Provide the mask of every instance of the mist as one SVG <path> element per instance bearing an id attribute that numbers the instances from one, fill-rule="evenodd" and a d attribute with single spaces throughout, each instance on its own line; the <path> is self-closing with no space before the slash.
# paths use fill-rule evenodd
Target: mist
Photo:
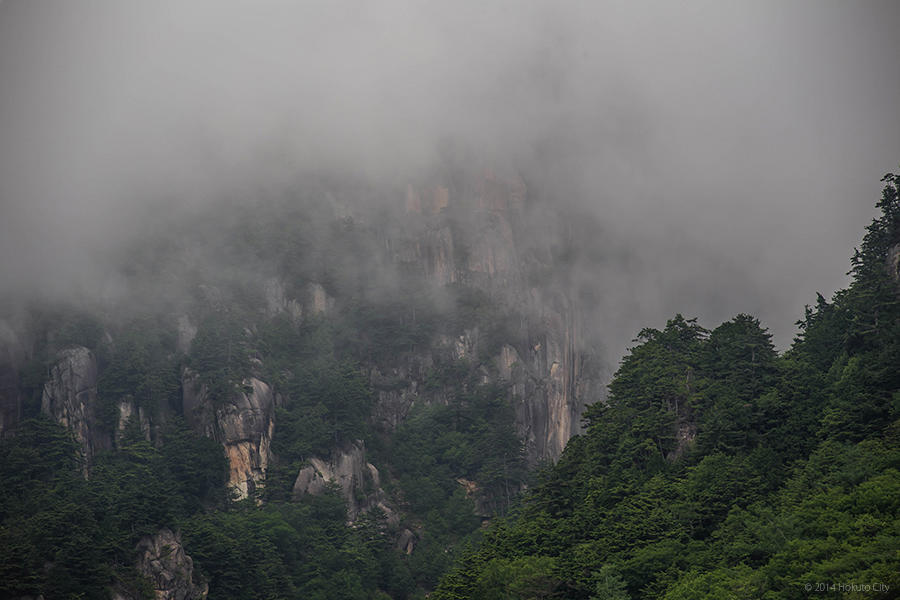
<path id="1" fill-rule="evenodd" d="M 166 226 L 160 215 L 183 214 L 298 186 L 309 173 L 327 172 L 399 189 L 440 162 L 448 143 L 481 164 L 522 175 L 531 193 L 563 212 L 588 215 L 599 225 L 577 235 L 603 240 L 604 257 L 585 252 L 574 276 L 602 291 L 590 323 L 619 355 L 640 327 L 659 326 L 678 311 L 711 326 L 742 311 L 756 315 L 771 329 L 780 348 L 789 345 L 804 306 L 846 285 L 849 260 L 880 195 L 880 178 L 900 162 L 899 6 L 894 2 L 693 2 L 689 4 L 614 2 L 455 2 L 150 2 L 5 0 L 0 12 L 0 297 L 89 298 L 108 288 L 109 269 L 123 244 Z"/>

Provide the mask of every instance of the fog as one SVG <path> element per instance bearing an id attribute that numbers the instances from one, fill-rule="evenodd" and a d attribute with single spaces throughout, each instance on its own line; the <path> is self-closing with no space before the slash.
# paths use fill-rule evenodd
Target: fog
<path id="1" fill-rule="evenodd" d="M 565 210 L 588 211 L 603 225 L 593 232 L 607 240 L 614 257 L 580 264 L 578 275 L 604 291 L 590 326 L 608 333 L 607 346 L 622 349 L 641 326 L 658 326 L 678 311 L 711 326 L 742 311 L 752 313 L 771 329 L 780 348 L 789 345 L 804 305 L 845 285 L 850 256 L 874 213 L 882 174 L 897 169 L 900 156 L 899 4 L 895 2 L 499 2 L 75 1 L 5 0 L 0 9 L 0 296 L 59 297 L 97 294 L 121 245 L 160 221 L 152 216 L 295 185 L 299 174 L 321 170 L 398 185 L 435 164 L 448 141 L 487 165 L 520 173 L 541 198 Z"/>

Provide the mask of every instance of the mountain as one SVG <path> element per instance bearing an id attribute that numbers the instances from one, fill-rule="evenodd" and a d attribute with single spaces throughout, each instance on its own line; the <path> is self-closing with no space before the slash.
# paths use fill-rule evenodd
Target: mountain
<path id="1" fill-rule="evenodd" d="M 95 298 L 11 301 L 2 325 L 0 421 L 4 461 L 4 595 L 61 597 L 84 590 L 88 597 L 137 597 L 148 591 L 174 597 L 248 597 L 271 585 L 273 597 L 368 597 L 381 592 L 396 598 L 416 597 L 435 585 L 463 540 L 510 507 L 534 467 L 558 459 L 569 439 L 580 431 L 583 408 L 603 397 L 603 366 L 581 304 L 589 295 L 574 282 L 570 217 L 532 195 L 519 175 L 456 166 L 395 187 L 347 177 L 310 175 L 290 192 L 222 202 L 210 208 L 161 216 L 120 251 Z M 312 578 L 283 545 L 321 527 L 330 528 L 306 559 L 341 584 Z M 76 503 L 85 507 L 86 521 L 47 538 L 46 520 L 62 519 Z M 245 534 L 278 549 L 239 559 L 248 549 Z M 275 530 L 249 533 L 260 519 L 279 523 Z M 54 457 L 29 466 L 26 457 L 39 450 Z M 91 540 L 94 553 L 75 552 L 76 539 Z M 341 554 L 346 544 L 363 544 L 356 559 Z M 152 558 L 163 547 L 178 548 L 172 559 Z M 236 576 L 236 567 L 254 576 Z"/>
<path id="2" fill-rule="evenodd" d="M 643 328 L 606 389 L 601 327 L 592 308 L 601 294 L 582 273 L 604 255 L 602 227 L 587 216 L 558 209 L 517 175 L 451 164 L 399 185 L 336 175 L 306 176 L 292 189 L 157 216 L 113 258 L 108 275 L 89 297 L 6 298 L 0 332 L 0 596 L 14 598 L 480 598 L 802 598 L 815 591 L 849 597 L 893 597 L 899 585 L 896 553 L 900 472 L 897 359 L 900 354 L 900 177 L 888 175 L 880 209 L 852 260 L 851 286 L 805 311 L 794 346 L 780 355 L 758 319 L 743 313 L 710 330 L 678 314 L 663 329 Z"/>

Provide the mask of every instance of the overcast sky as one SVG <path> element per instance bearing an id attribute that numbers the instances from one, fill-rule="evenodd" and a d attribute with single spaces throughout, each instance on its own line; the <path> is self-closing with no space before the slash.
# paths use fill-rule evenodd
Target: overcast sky
<path id="1" fill-rule="evenodd" d="M 892 1 L 603 2 L 382 2 L 5 0 L 0 12 L 0 293 L 28 290 L 57 294 L 99 278 L 93 251 L 110 248 L 141 229 L 142 215 L 168 201 L 205 202 L 254 180 L 277 185 L 297 169 L 324 166 L 398 180 L 433 161 L 438 140 L 452 139 L 477 150 L 484 162 L 514 165 L 558 202 L 586 208 L 601 216 L 605 232 L 635 256 L 628 268 L 598 267 L 596 275 L 609 290 L 610 320 L 625 303 L 640 325 L 658 326 L 679 310 L 711 326 L 741 311 L 756 314 L 775 332 L 779 347 L 788 345 L 804 304 L 845 285 L 849 257 L 873 214 L 882 175 L 900 164 L 900 3 Z"/>

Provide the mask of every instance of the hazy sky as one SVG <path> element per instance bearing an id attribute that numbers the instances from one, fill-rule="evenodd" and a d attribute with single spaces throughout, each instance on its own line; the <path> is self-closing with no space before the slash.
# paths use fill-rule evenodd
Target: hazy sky
<path id="1" fill-rule="evenodd" d="M 780 346 L 787 345 L 804 305 L 845 285 L 849 257 L 873 214 L 882 175 L 900 164 L 900 3 L 892 1 L 603 2 L 382 2 L 5 0 L 0 8 L 0 293 L 28 290 L 59 294 L 100 279 L 95 255 L 142 229 L 143 214 L 168 202 L 202 202 L 258 181 L 276 187 L 298 169 L 322 166 L 399 180 L 433 161 L 438 140 L 453 139 L 476 150 L 486 163 L 509 164 L 537 182 L 555 202 L 589 208 L 603 219 L 604 231 L 633 256 L 627 267 L 606 264 L 595 272 L 601 286 L 608 288 L 609 319 L 626 303 L 644 325 L 659 325 L 678 310 L 712 325 L 741 311 L 757 314 L 775 333 Z"/>

